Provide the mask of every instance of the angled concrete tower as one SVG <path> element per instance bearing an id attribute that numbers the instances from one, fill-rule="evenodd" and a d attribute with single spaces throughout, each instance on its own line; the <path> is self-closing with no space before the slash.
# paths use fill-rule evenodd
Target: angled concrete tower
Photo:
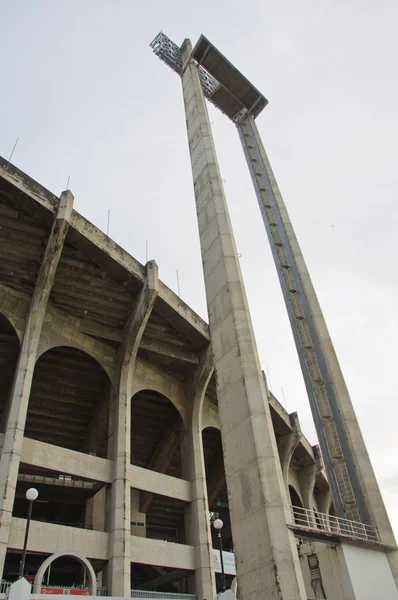
<path id="1" fill-rule="evenodd" d="M 217 391 L 234 546 L 241 598 L 305 600 L 306 596 L 293 534 L 286 526 L 289 510 L 267 399 L 267 394 L 261 369 L 229 215 L 218 165 L 198 67 L 191 55 L 193 49 L 187 39 L 177 55 L 177 66 L 181 75 L 202 255 L 212 348 L 217 381 Z"/>
<path id="2" fill-rule="evenodd" d="M 387 569 L 398 583 L 397 555 L 395 539 L 326 324 L 285 206 L 254 121 L 268 103 L 265 97 L 202 35 L 193 50 L 187 39 L 180 49 L 162 33 L 151 43 L 155 53 L 182 77 L 188 137 L 194 184 L 213 353 L 217 378 L 217 388 L 238 578 L 241 598 L 280 598 L 289 599 L 306 597 L 297 567 L 292 538 L 287 533 L 286 495 L 276 457 L 275 444 L 266 407 L 265 394 L 250 317 L 204 99 L 205 96 L 235 123 L 239 133 L 273 255 L 291 325 L 338 518 L 347 530 L 362 527 L 371 541 L 383 555 L 386 567 L 374 572 L 374 581 Z M 358 557 L 348 551 L 340 553 L 349 573 Z M 352 598 L 363 599 L 352 575 Z M 390 589 L 385 597 L 398 598 L 396 591 Z"/>

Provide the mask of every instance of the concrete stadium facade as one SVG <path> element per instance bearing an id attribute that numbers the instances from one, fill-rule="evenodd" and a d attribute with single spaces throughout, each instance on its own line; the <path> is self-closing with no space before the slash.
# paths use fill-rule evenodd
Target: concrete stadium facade
<path id="1" fill-rule="evenodd" d="M 2 158 L 0 164 L 0 341 L 1 360 L 0 561 L 4 580 L 16 579 L 24 538 L 26 509 L 25 491 L 33 485 L 39 490 L 29 538 L 26 574 L 34 576 L 45 559 L 54 554 L 87 557 L 109 595 L 129 597 L 132 588 L 195 594 L 201 600 L 214 597 L 217 576 L 213 567 L 213 545 L 210 512 L 218 512 L 225 523 L 223 535 L 225 551 L 234 549 L 221 438 L 217 396 L 208 325 L 159 280 L 155 261 L 143 266 L 73 209 L 73 196 L 68 190 L 58 198 Z M 307 525 L 289 515 L 285 527 L 295 535 L 297 556 L 311 597 L 313 586 L 308 558 L 316 554 L 311 537 L 317 529 L 318 556 L 326 556 L 340 545 L 341 538 L 320 524 L 319 515 L 333 514 L 331 495 L 318 447 L 311 447 L 302 433 L 296 412 L 289 415 L 269 391 L 268 405 L 285 494 L 285 502 L 301 509 Z M 81 567 L 65 556 L 54 562 L 48 584 L 79 584 Z"/>

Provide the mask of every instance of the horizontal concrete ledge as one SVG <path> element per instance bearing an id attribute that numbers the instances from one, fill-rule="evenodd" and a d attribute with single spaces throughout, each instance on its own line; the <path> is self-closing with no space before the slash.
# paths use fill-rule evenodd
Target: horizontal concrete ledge
<path id="1" fill-rule="evenodd" d="M 147 492 L 177 499 L 188 502 L 192 502 L 192 495 L 191 484 L 189 481 L 173 477 L 147 469 L 139 467 L 134 465 L 130 465 L 129 472 L 130 483 L 131 487 Z"/>
<path id="2" fill-rule="evenodd" d="M 179 544 L 139 537 L 135 536 L 131 536 L 131 562 L 143 564 L 147 564 L 165 567 L 186 569 L 191 570 L 195 570 L 195 550 L 193 546 Z"/>
<path id="3" fill-rule="evenodd" d="M 20 462 L 58 472 L 88 479 L 107 483 L 111 483 L 112 479 L 112 461 L 71 450 L 63 448 L 28 438 L 24 438 Z"/>
<path id="4" fill-rule="evenodd" d="M 12 164 L 2 157 L 0 157 L 0 177 L 7 181 L 40 204 L 49 211 L 54 213 L 56 212 L 59 200 L 55 195 L 24 173 Z"/>
<path id="5" fill-rule="evenodd" d="M 108 533 L 82 529 L 31 520 L 28 544 L 28 551 L 35 552 L 47 553 L 51 554 L 61 552 L 65 553 L 72 551 L 92 559 L 108 560 Z M 23 546 L 26 524 L 27 520 L 13 517 L 11 523 L 10 535 L 8 545 L 9 549 L 21 550 Z"/>

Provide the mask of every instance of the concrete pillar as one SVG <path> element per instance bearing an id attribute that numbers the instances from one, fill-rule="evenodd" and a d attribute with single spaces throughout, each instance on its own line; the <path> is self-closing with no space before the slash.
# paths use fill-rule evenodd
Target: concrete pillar
<path id="1" fill-rule="evenodd" d="M 110 494 L 109 517 L 109 560 L 107 570 L 107 582 L 109 595 L 121 597 L 129 597 L 131 593 L 131 569 L 130 550 L 131 528 L 131 500 L 129 472 L 129 467 L 131 460 L 131 407 L 132 383 L 136 357 L 139 345 L 158 293 L 158 284 L 157 265 L 153 260 L 146 264 L 147 275 L 146 281 L 132 309 L 125 327 L 122 342 L 119 348 L 116 378 L 116 382 L 111 397 L 109 420 L 109 459 L 113 461 L 113 477 Z"/>
<path id="2" fill-rule="evenodd" d="M 0 573 L 2 575 L 7 547 L 22 447 L 24 431 L 33 375 L 43 323 L 50 294 L 69 225 L 73 208 L 73 196 L 70 191 L 66 191 L 61 194 L 58 208 L 47 243 L 45 252 L 40 267 L 27 319 L 11 396 L 11 402 L 6 427 L 3 448 L 0 460 Z"/>
<path id="3" fill-rule="evenodd" d="M 395 538 L 373 469 L 344 378 L 324 317 L 303 256 L 274 174 L 266 153 L 254 119 L 249 116 L 250 121 L 278 208 L 297 267 L 323 353 L 334 392 L 345 433 L 354 462 L 359 481 L 373 525 L 377 527 L 381 542 L 391 547 L 396 547 Z M 395 580 L 398 588 L 398 557 L 396 552 L 390 552 L 388 556 Z"/>
<path id="4" fill-rule="evenodd" d="M 279 437 L 277 443 L 279 454 L 285 488 L 288 494 L 288 479 L 290 463 L 295 449 L 302 436 L 301 428 L 297 412 L 289 414 L 289 419 L 292 427 L 291 431 L 282 436 Z"/>
<path id="5" fill-rule="evenodd" d="M 205 468 L 202 441 L 202 409 L 206 388 L 213 371 L 211 352 L 208 348 L 202 357 L 194 375 L 186 385 L 187 403 L 191 405 L 191 416 L 187 430 L 182 440 L 182 462 L 183 478 L 191 482 L 192 490 L 192 501 L 185 510 L 185 523 L 186 543 L 195 547 L 195 562 L 197 567 L 195 573 L 195 586 L 192 592 L 196 594 L 199 600 L 210 600 L 216 596 L 215 575 L 213 568 L 212 541 L 210 527 L 210 517 L 208 504 Z"/>
<path id="6" fill-rule="evenodd" d="M 217 390 L 225 466 L 240 597 L 244 600 L 268 599 L 304 600 L 306 595 L 293 534 L 285 525 L 290 516 L 268 402 L 232 230 L 215 151 L 206 107 L 195 62 L 190 59 L 191 45 L 187 39 L 182 46 L 182 82 L 202 256 L 213 355 L 217 381 Z"/>

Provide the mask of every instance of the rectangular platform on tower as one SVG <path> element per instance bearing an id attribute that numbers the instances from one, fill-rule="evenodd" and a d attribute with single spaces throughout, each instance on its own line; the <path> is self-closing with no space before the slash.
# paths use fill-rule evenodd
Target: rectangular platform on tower
<path id="1" fill-rule="evenodd" d="M 268 104 L 268 100 L 231 64 L 205 36 L 201 35 L 192 53 L 192 57 L 212 76 L 221 84 L 207 98 L 232 120 L 242 109 L 246 109 L 256 118 Z"/>

